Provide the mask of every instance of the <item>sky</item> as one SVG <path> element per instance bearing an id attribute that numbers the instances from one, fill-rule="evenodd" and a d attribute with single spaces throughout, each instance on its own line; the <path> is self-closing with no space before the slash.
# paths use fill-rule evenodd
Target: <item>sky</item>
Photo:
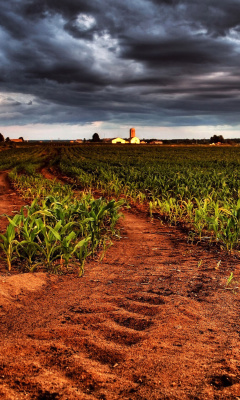
<path id="1" fill-rule="evenodd" d="M 226 138 L 240 137 L 240 0 L 90 0 L 0 0 L 0 131 L 5 137 L 16 138 L 22 136 L 26 139 L 62 139 L 91 138 L 96 131 L 101 138 L 121 136 L 127 138 L 130 127 L 135 127 L 137 136 L 144 138 L 170 139 L 177 138 L 208 138 L 214 134 L 221 134 Z"/>

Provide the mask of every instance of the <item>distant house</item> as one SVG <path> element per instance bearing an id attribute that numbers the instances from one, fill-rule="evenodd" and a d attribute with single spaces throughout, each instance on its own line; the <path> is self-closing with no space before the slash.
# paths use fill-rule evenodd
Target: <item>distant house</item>
<path id="1" fill-rule="evenodd" d="M 156 144 L 161 145 L 164 143 L 161 141 L 157 140 L 155 141 L 151 141 L 151 144 Z"/>
<path id="2" fill-rule="evenodd" d="M 83 143 L 83 140 L 81 139 L 76 139 L 75 142 L 78 143 Z"/>
<path id="3" fill-rule="evenodd" d="M 19 138 L 17 139 L 10 139 L 11 142 L 19 143 L 24 142 L 24 139 L 23 138 Z"/>
<path id="4" fill-rule="evenodd" d="M 218 143 L 210 143 L 210 146 L 220 146 L 224 143 L 220 142 L 216 142 Z"/>

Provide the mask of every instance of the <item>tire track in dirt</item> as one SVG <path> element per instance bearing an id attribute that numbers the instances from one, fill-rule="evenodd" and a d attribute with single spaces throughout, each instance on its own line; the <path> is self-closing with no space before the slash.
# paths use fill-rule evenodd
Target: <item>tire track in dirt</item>
<path id="1" fill-rule="evenodd" d="M 16 193 L 11 187 L 8 177 L 8 171 L 0 171 L 0 232 L 5 232 L 6 226 L 8 225 L 8 221 L 4 214 L 6 214 L 10 216 L 10 217 L 15 215 L 14 214 L 20 210 L 21 206 L 23 206 L 24 205 L 23 200 L 19 198 L 19 197 Z"/>
<path id="2" fill-rule="evenodd" d="M 63 276 L 46 276 L 46 284 L 33 292 L 23 290 L 17 297 L 13 306 L 7 305 L 2 309 L 0 339 L 3 345 L 0 349 L 0 394 L 2 399 L 134 399 L 138 400 L 149 399 L 237 399 L 240 389 L 239 373 L 240 365 L 238 320 L 239 314 L 239 295 L 225 290 L 225 276 L 234 268 L 234 275 L 239 276 L 239 260 L 226 256 L 218 270 L 216 266 L 222 254 L 186 243 L 186 237 L 176 229 L 167 227 L 130 212 L 125 212 L 125 217 L 120 223 L 121 241 L 115 241 L 102 262 L 93 259 L 86 266 L 85 275 L 80 279 L 73 275 Z M 25 274 L 27 280 L 30 274 Z"/>
<path id="3" fill-rule="evenodd" d="M 19 210 L 22 205 L 23 205 L 23 201 L 18 197 L 16 193 L 11 187 L 8 177 L 8 172 L 6 171 L 0 171 L 0 217 L 3 214 L 13 215 L 14 212 Z"/>
<path id="4" fill-rule="evenodd" d="M 67 176 L 63 176 L 59 174 L 52 168 L 43 167 L 45 168 L 41 168 L 40 172 L 43 176 L 45 179 L 54 180 L 63 184 L 69 184 L 71 187 L 73 184 L 73 179 Z"/>

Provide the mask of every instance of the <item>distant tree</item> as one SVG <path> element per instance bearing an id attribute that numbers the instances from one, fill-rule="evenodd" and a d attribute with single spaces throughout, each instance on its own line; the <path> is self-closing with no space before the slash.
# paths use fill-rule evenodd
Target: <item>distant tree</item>
<path id="1" fill-rule="evenodd" d="M 225 141 L 225 140 L 222 135 L 219 135 L 218 138 L 220 143 L 224 143 Z"/>
<path id="2" fill-rule="evenodd" d="M 94 133 L 92 137 L 92 141 L 95 142 L 100 142 L 100 138 L 98 133 Z"/>
<path id="3" fill-rule="evenodd" d="M 0 132 L 0 142 L 4 142 L 4 137 Z"/>
<path id="4" fill-rule="evenodd" d="M 224 139 L 222 135 L 215 135 L 210 138 L 210 143 L 224 143 L 225 140 Z"/>
<path id="5" fill-rule="evenodd" d="M 10 142 L 10 138 L 8 136 L 5 140 L 5 142 Z"/>
<path id="6" fill-rule="evenodd" d="M 24 141 L 24 138 L 23 137 L 19 137 L 20 140 Z"/>

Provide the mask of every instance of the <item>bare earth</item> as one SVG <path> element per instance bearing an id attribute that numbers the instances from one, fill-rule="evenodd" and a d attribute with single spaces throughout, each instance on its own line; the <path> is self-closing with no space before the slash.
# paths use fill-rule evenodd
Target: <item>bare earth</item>
<path id="1" fill-rule="evenodd" d="M 189 399 L 193 400 L 240 399 L 240 366 L 239 333 L 240 297 L 238 288 L 240 280 L 240 261 L 238 256 L 227 256 L 224 252 L 194 244 L 188 244 L 186 235 L 176 228 L 164 226 L 157 220 L 151 221 L 142 213 L 124 212 L 125 218 L 120 221 L 122 239 L 114 242 L 102 262 L 95 260 L 86 263 L 84 277 L 78 278 L 76 274 L 56 276 L 40 272 L 32 274 L 8 274 L 3 260 L 0 267 L 0 316 L 1 320 L 0 337 L 0 398 L 8 400 L 35 399 L 85 399 L 180 400 Z M 22 201 L 12 191 L 8 183 L 6 173 L 0 173 L 0 214 L 20 208 Z M 235 276 L 230 286 L 226 287 L 226 281 L 232 271 Z M 0 229 L 4 230 L 7 221 L 1 217 Z"/>

